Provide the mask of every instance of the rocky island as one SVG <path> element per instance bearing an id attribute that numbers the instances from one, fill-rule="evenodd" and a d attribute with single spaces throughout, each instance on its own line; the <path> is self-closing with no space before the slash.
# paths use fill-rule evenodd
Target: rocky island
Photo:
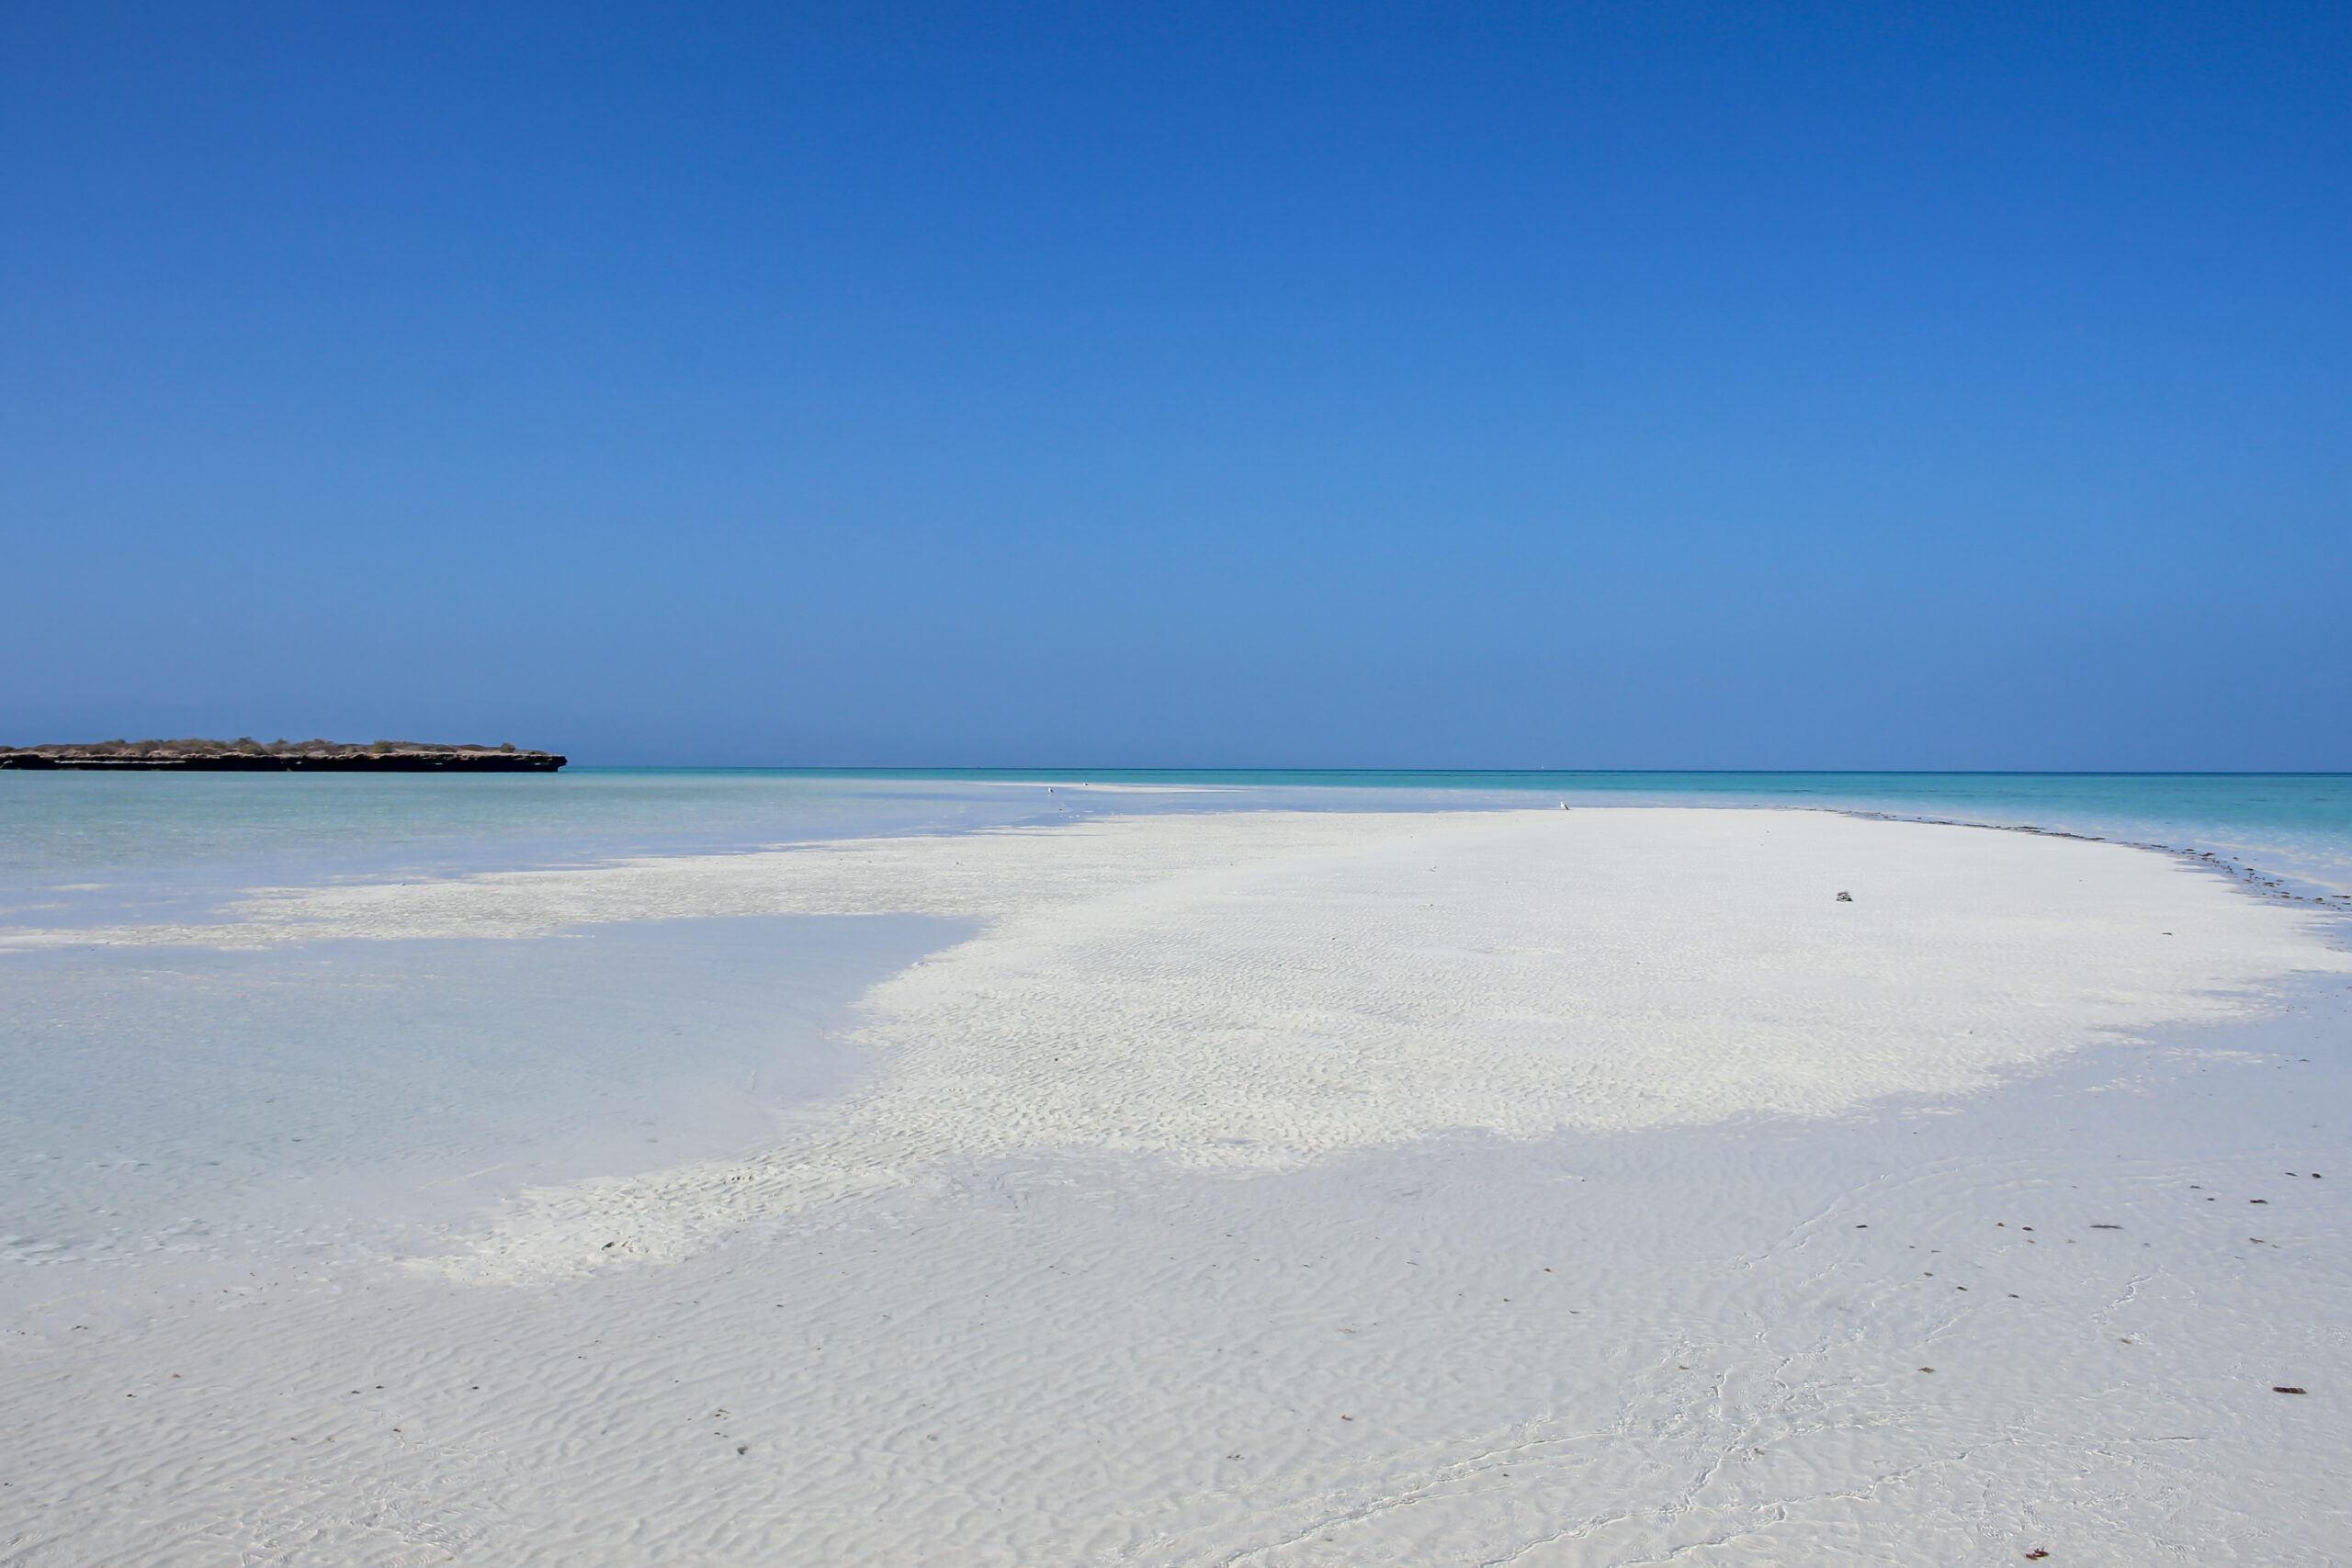
<path id="1" fill-rule="evenodd" d="M 552 773 L 567 765 L 567 757 L 511 745 L 445 744 L 381 739 L 366 745 L 324 740 L 259 742 L 249 737 L 232 741 L 200 739 L 126 740 L 0 749 L 0 769 L 113 771 L 130 770 L 391 773 L 446 772 L 487 773 Z"/>

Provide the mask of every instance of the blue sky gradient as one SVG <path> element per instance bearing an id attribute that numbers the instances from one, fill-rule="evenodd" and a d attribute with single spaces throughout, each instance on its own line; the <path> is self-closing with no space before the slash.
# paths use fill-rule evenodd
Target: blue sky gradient
<path id="1" fill-rule="evenodd" d="M 187 733 L 514 740 L 612 763 L 1431 767 L 2352 769 L 2352 9 L 2338 6 L 119 6 L 83 4 L 0 14 L 0 742 Z"/>

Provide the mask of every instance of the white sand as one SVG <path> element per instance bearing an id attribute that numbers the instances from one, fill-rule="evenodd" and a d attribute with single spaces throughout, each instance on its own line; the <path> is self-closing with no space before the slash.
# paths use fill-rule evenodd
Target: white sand
<path id="1" fill-rule="evenodd" d="M 2097 1562 L 2216 1560 L 2324 1562 L 2343 1521 L 2341 1402 L 2271 1395 L 2248 1351 L 2343 1377 L 2341 1225 L 2299 1184 L 2263 1220 L 2304 1252 L 2247 1272 L 2242 1218 L 2185 1193 L 2184 1158 L 2244 1187 L 2272 1161 L 2274 1103 L 2170 1127 L 2171 1153 L 2152 1162 L 2120 1099 L 2083 1100 L 2109 1129 L 2076 1151 L 2002 1079 L 2149 1031 L 2257 1017 L 2267 988 L 2352 969 L 2321 922 L 2162 855 L 2092 842 L 1802 813 L 1634 809 L 1396 815 L 1258 813 L 1095 819 L 1061 827 L 266 897 L 233 927 L 121 928 L 103 940 L 147 942 L 537 935 L 590 921 L 795 912 L 956 914 L 980 933 L 868 993 L 871 1079 L 754 1156 L 529 1194 L 411 1267 L 155 1282 L 13 1325 L 4 1492 L 24 1513 L 6 1562 L 1973 1562 L 2075 1529 Z M 2305 1422 L 2303 1448 L 2264 1448 L 2272 1418 Z M 1922 1122 L 1871 1109 L 1891 1100 L 1962 1112 Z M 2028 1122 L 2049 1135 L 2024 1151 L 1996 1146 Z M 2138 1237 L 2086 1228 L 2096 1203 Z"/>

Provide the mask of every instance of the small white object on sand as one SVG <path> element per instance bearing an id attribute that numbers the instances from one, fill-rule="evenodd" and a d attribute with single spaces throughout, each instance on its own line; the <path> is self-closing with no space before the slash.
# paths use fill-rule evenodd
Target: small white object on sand
<path id="1" fill-rule="evenodd" d="M 2330 1327 L 2342 1227 L 2318 1182 L 2254 1190 L 2290 1129 L 2209 1089 L 2165 1122 L 2153 1053 L 2115 1094 L 2049 1088 L 2066 1057 L 2158 1032 L 2256 1018 L 2288 976 L 2352 970 L 2317 919 L 2161 855 L 2111 844 L 1804 813 L 1604 808 L 1574 813 L 1204 813 L 276 895 L 224 927 L 122 928 L 113 940 L 209 943 L 525 936 L 594 921 L 749 914 L 922 911 L 972 919 L 975 936 L 875 987 L 861 1009 L 871 1078 L 752 1156 L 531 1193 L 417 1268 L 219 1286 L 158 1277 L 102 1346 L 62 1323 L 19 1336 L 6 1404 L 26 1564 L 165 1562 L 185 1540 L 253 1557 L 636 1563 L 654 1539 L 671 1562 L 1599 1563 L 1633 1560 L 1958 1562 L 2079 1541 L 2118 1561 L 2321 1560 L 2339 1535 L 2344 1419 L 2331 1400 L 2278 1400 L 2272 1386 L 2327 1388 L 2352 1371 Z M 2174 1201 L 2182 1170 L 2271 1200 L 2258 1266 L 2222 1212 Z M 1866 905 L 1826 908 L 1839 880 L 1872 889 Z"/>

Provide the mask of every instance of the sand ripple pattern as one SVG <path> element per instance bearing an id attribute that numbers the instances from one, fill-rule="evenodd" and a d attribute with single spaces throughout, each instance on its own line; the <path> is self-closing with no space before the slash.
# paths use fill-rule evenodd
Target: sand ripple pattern
<path id="1" fill-rule="evenodd" d="M 2334 982 L 2322 1012 L 2242 1061 L 2120 1050 L 2133 1076 L 1938 1100 L 2089 1042 L 2250 1010 L 2277 976 L 2352 968 L 2320 921 L 2166 857 L 2116 846 L 1792 812 L 1583 811 L 1399 816 L 1272 814 L 1099 820 L 1053 829 L 267 897 L 236 924 L 121 938 L 223 942 L 547 933 L 588 921 L 734 913 L 912 911 L 973 919 L 978 934 L 873 989 L 861 1025 L 876 1067 L 862 1089 L 795 1122 L 766 1155 L 530 1194 L 432 1276 L 349 1270 L 158 1280 L 114 1306 L 65 1303 L 0 1339 L 11 1504 L 0 1561 L 30 1568 L 198 1563 L 1127 1564 L 1141 1568 L 1879 1562 L 2341 1562 L 2345 1259 L 2338 1090 L 2309 1098 L 2347 1014 Z"/>
<path id="2" fill-rule="evenodd" d="M 1614 809 L 1424 814 L 1247 813 L 1099 818 L 1056 828 L 814 845 L 782 852 L 263 896 L 238 926 L 147 931 L 137 940 L 283 941 L 330 934 L 385 937 L 537 935 L 595 920 L 733 914 L 915 912 L 976 919 L 981 934 L 870 991 L 861 1037 L 878 1063 L 865 1089 L 797 1124 L 772 1154 L 528 1194 L 453 1266 L 469 1278 L 519 1280 L 686 1254 L 730 1229 L 905 1182 L 947 1160 L 1027 1151 L 1094 1151 L 1247 1172 L 1455 1131 L 1532 1139 L 1562 1129 L 1616 1132 L 1758 1116 L 1830 1116 L 1895 1092 L 1955 1093 L 2100 1036 L 2245 1010 L 2251 988 L 2287 973 L 2346 967 L 2312 916 L 2262 903 L 2175 858 L 2116 845 L 1805 812 Z"/>

